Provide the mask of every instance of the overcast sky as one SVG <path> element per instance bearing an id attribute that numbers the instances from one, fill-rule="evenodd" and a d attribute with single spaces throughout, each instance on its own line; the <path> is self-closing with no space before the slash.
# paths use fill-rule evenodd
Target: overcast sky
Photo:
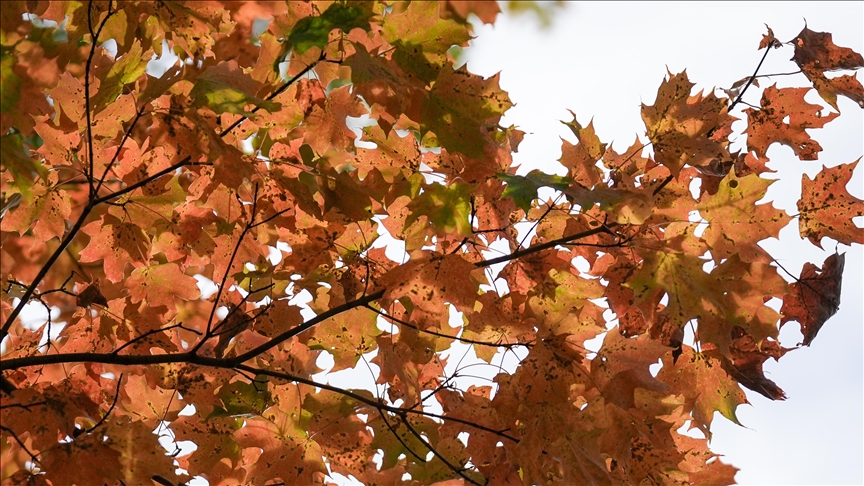
<path id="1" fill-rule="evenodd" d="M 832 32 L 836 44 L 864 51 L 864 6 L 861 2 L 705 3 L 570 3 L 554 17 L 551 27 L 544 32 L 532 18 L 500 16 L 495 26 L 481 26 L 466 53 L 469 71 L 488 76 L 501 71 L 501 85 L 515 103 L 501 125 L 514 124 L 529 132 L 514 159 L 529 169 L 565 172 L 555 161 L 560 157 L 560 136 L 575 141 L 559 120 L 570 119 L 569 108 L 583 125 L 593 118 L 598 136 L 621 152 L 632 144 L 635 134 L 645 137 L 639 110 L 640 103 L 652 104 L 667 68 L 674 74 L 686 69 L 697 90 L 728 86 L 753 72 L 763 53 L 756 50 L 767 23 L 782 42 L 793 39 L 806 23 L 811 30 Z M 862 246 L 838 246 L 847 255 L 840 312 L 825 325 L 811 347 L 790 352 L 778 363 L 766 362 L 767 375 L 785 390 L 789 398 L 783 402 L 772 402 L 755 393 L 747 393 L 752 406 L 741 406 L 737 414 L 746 429 L 718 417 L 713 424 L 712 450 L 725 455 L 724 460 L 742 469 L 736 478 L 743 484 L 859 484 L 863 483 L 862 384 L 864 325 L 862 278 Z M 781 180 L 772 186 L 765 199 L 795 215 L 803 172 L 813 176 L 823 167 L 852 162 L 864 154 L 864 130 L 861 108 L 844 97 L 839 106 L 844 116 L 811 133 L 824 148 L 819 161 L 800 163 L 788 148 L 775 145 L 767 153 Z M 825 252 L 798 238 L 797 219 L 781 233 L 781 238 L 763 244 L 788 270 L 798 275 L 805 260 L 820 265 L 837 245 L 824 239 Z M 770 53 L 760 74 L 796 71 L 790 46 Z M 808 86 L 803 74 L 762 79 L 762 86 Z M 780 343 L 790 348 L 802 340 L 795 323 L 783 328 Z M 848 188 L 856 197 L 864 197 L 864 170 L 859 165 Z M 747 93 L 744 100 L 758 105 L 760 90 Z M 825 105 L 814 92 L 806 100 Z M 743 121 L 733 126 L 740 131 Z"/>

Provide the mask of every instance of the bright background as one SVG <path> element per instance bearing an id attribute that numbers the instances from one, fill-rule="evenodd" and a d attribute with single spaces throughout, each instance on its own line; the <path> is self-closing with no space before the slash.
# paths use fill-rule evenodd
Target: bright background
<path id="1" fill-rule="evenodd" d="M 685 69 L 696 90 L 730 86 L 736 81 L 753 73 L 764 51 L 756 51 L 767 23 L 784 43 L 794 38 L 807 22 L 810 30 L 832 32 L 836 44 L 864 52 L 864 2 L 704 3 L 565 3 L 545 30 L 533 17 L 500 15 L 494 26 L 475 24 L 477 37 L 463 54 L 469 70 L 487 77 L 501 71 L 500 84 L 516 104 L 500 124 L 514 124 L 529 133 L 514 158 L 524 166 L 520 173 L 536 168 L 565 174 L 558 162 L 562 136 L 575 143 L 572 133 L 558 121 L 572 119 L 567 109 L 574 111 L 583 126 L 592 119 L 598 136 L 622 152 L 630 146 L 636 133 L 644 139 L 644 128 L 640 116 L 640 103 L 652 104 L 667 68 L 674 74 Z M 773 402 L 752 391 L 747 396 L 753 406 L 740 406 L 737 416 L 746 427 L 740 427 L 718 416 L 713 423 L 712 449 L 741 470 L 736 477 L 743 484 L 864 484 L 862 419 L 864 298 L 862 287 L 862 246 L 838 246 L 847 255 L 840 310 L 822 329 L 811 347 L 790 352 L 779 362 L 766 362 L 766 375 L 787 392 L 788 400 Z M 861 108 L 844 97 L 838 103 L 843 115 L 822 129 L 809 132 L 823 147 L 819 161 L 799 162 L 789 147 L 774 145 L 767 153 L 781 180 L 772 185 L 765 200 L 795 215 L 803 173 L 813 176 L 823 167 L 852 162 L 864 155 L 864 128 Z M 780 240 L 767 240 L 762 245 L 797 277 L 805 260 L 820 264 L 837 246 L 833 240 L 823 239 L 824 252 L 798 237 L 797 219 L 781 232 Z M 770 52 L 759 74 L 796 72 L 791 45 Z M 761 86 L 809 86 L 808 81 L 802 74 L 759 79 Z M 783 328 L 780 342 L 789 348 L 802 341 L 796 323 Z M 858 198 L 864 197 L 864 169 L 859 166 L 847 189 Z M 750 88 L 743 101 L 758 105 L 762 90 Z M 827 107 L 814 91 L 806 99 Z M 743 119 L 741 104 L 732 113 Z M 734 147 L 743 147 L 746 138 L 741 136 Z M 743 121 L 732 127 L 741 131 Z"/>

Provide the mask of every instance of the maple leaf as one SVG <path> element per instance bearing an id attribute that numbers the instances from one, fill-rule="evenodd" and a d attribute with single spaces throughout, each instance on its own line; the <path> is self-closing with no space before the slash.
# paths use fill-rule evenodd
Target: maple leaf
<path id="1" fill-rule="evenodd" d="M 23 199 L 22 203 L 3 217 L 3 231 L 16 231 L 22 235 L 32 228 L 33 235 L 37 237 L 38 241 L 46 242 L 56 237 L 62 237 L 66 230 L 65 220 L 71 215 L 71 200 L 69 195 L 66 191 L 37 184 L 32 187 L 29 197 Z"/>
<path id="2" fill-rule="evenodd" d="M 472 233 L 469 219 L 471 208 L 470 197 L 472 190 L 472 186 L 462 183 L 454 183 L 448 187 L 441 184 L 434 183 L 424 188 L 424 192 L 412 200 L 408 205 L 410 213 L 405 222 L 406 228 L 422 216 L 426 216 L 440 234 L 455 232 L 461 236 L 468 236 Z"/>
<path id="3" fill-rule="evenodd" d="M 541 333 L 549 332 L 554 335 L 567 334 L 575 337 L 574 342 L 581 342 L 596 336 L 604 331 L 605 327 L 596 312 L 592 312 L 596 306 L 588 300 L 599 298 L 603 295 L 603 289 L 599 281 L 580 278 L 567 272 L 559 272 L 552 269 L 549 273 L 549 280 L 545 283 L 552 288 L 552 295 L 545 295 L 539 292 L 528 299 L 526 316 L 534 317 Z"/>
<path id="4" fill-rule="evenodd" d="M 765 340 L 759 344 L 750 336 L 736 327 L 731 347 L 731 359 L 723 361 L 723 365 L 727 372 L 742 385 L 772 400 L 785 400 L 786 396 L 784 391 L 777 386 L 774 382 L 764 376 L 763 363 L 769 358 L 779 359 L 788 351 L 775 341 Z"/>
<path id="5" fill-rule="evenodd" d="M 864 230 L 855 225 L 853 218 L 864 216 L 864 201 L 850 194 L 846 188 L 860 159 L 850 164 L 843 164 L 830 168 L 824 167 L 812 180 L 802 174 L 802 198 L 798 201 L 799 217 L 799 229 L 802 237 L 806 237 L 815 245 L 821 248 L 822 237 L 829 237 L 849 246 L 853 243 L 864 244 Z"/>
<path id="6" fill-rule="evenodd" d="M 676 359 L 670 354 L 664 356 L 663 365 L 656 378 L 670 387 L 672 393 L 684 395 L 693 411 L 694 423 L 710 438 L 710 426 L 713 420 L 714 411 L 718 411 L 727 419 L 740 425 L 736 412 L 737 405 L 748 403 L 745 395 L 736 382 L 723 368 L 721 360 L 709 353 L 700 353 L 688 346 L 684 346 L 682 354 Z"/>
<path id="7" fill-rule="evenodd" d="M 483 23 L 490 24 L 494 23 L 498 13 L 502 12 L 497 2 L 462 0 L 447 0 L 444 6 L 445 11 L 462 23 L 466 23 L 470 14 L 476 15 Z"/>
<path id="8" fill-rule="evenodd" d="M 358 177 L 362 180 L 373 170 L 379 170 L 385 182 L 392 184 L 399 175 L 407 175 L 419 169 L 422 155 L 415 137 L 411 132 L 403 137 L 391 130 L 387 135 L 378 125 L 364 129 L 364 141 L 375 143 L 376 149 L 370 149 L 358 147 L 356 155 L 351 164 L 358 169 Z"/>
<path id="9" fill-rule="evenodd" d="M 300 53 L 304 53 L 313 46 L 323 48 L 328 41 L 330 32 L 334 29 L 339 29 L 346 33 L 355 28 L 361 28 L 368 29 L 369 19 L 373 14 L 368 3 L 364 2 L 359 2 L 349 5 L 345 5 L 338 3 L 331 4 L 324 12 L 319 15 L 302 18 L 296 22 L 288 37 L 290 44 Z"/>
<path id="10" fill-rule="evenodd" d="M 383 298 L 386 303 L 393 302 L 403 297 L 407 297 L 419 311 L 430 317 L 443 315 L 445 302 L 449 302 L 461 310 L 469 310 L 473 309 L 477 294 L 478 282 L 471 274 L 476 268 L 458 254 L 442 256 L 427 255 L 414 259 L 388 272 L 381 278 L 381 284 L 387 289 Z"/>
<path id="11" fill-rule="evenodd" d="M 512 197 L 517 207 L 521 208 L 527 212 L 531 208 L 531 204 L 538 196 L 537 192 L 540 187 L 550 187 L 559 190 L 567 189 L 571 183 L 571 179 L 560 176 L 547 174 L 536 169 L 523 176 L 504 174 L 498 174 L 497 177 L 508 184 L 501 196 L 508 196 Z"/>
<path id="12" fill-rule="evenodd" d="M 667 386 L 649 373 L 649 365 L 655 363 L 668 352 L 669 348 L 644 335 L 637 338 L 625 338 L 616 326 L 605 334 L 602 346 L 592 361 L 591 374 L 597 385 L 612 402 L 624 409 L 634 407 L 635 394 L 636 387 L 649 390 L 666 392 Z"/>
<path id="13" fill-rule="evenodd" d="M 427 83 L 435 80 L 440 70 L 447 63 L 447 51 L 454 45 L 462 45 L 471 38 L 467 27 L 454 21 L 441 19 L 438 14 L 439 6 L 432 2 L 413 2 L 403 12 L 385 16 L 382 23 L 382 35 L 385 40 L 396 47 L 393 57 L 397 64 L 407 73 L 415 76 Z"/>
<path id="14" fill-rule="evenodd" d="M 341 314 L 325 321 L 315 328 L 312 333 L 304 335 L 303 342 L 313 350 L 322 349 L 333 355 L 334 365 L 332 372 L 355 367 L 362 355 L 372 351 L 377 347 L 374 337 L 381 333 L 377 326 L 376 314 L 368 309 L 358 308 Z"/>
<path id="15" fill-rule="evenodd" d="M 127 285 L 133 303 L 145 300 L 150 306 L 157 306 L 164 305 L 170 308 L 175 306 L 174 297 L 186 300 L 200 298 L 200 293 L 195 279 L 184 274 L 176 263 L 167 263 L 165 264 L 158 264 L 147 267 L 136 268 L 127 279 Z"/>
<path id="16" fill-rule="evenodd" d="M 171 423 L 171 430 L 175 435 L 177 441 L 188 440 L 193 442 L 199 447 L 191 454 L 178 457 L 179 466 L 188 471 L 190 475 L 201 475 L 214 482 L 225 479 L 231 479 L 242 484 L 246 471 L 234 469 L 242 460 L 242 451 L 232 434 L 242 426 L 241 419 L 233 417 L 215 417 L 205 421 L 196 415 L 192 416 L 181 416 Z"/>
<path id="17" fill-rule="evenodd" d="M 654 106 L 642 105 L 642 117 L 647 129 L 647 135 L 652 144 L 657 162 L 667 167 L 675 177 L 684 165 L 699 166 L 709 165 L 713 160 L 722 161 L 730 158 L 728 151 L 728 136 L 731 132 L 731 124 L 735 119 L 727 113 L 726 99 L 716 98 L 712 92 L 705 97 L 700 93 L 691 97 L 690 93 L 694 85 L 690 82 L 685 71 L 677 75 L 670 74 L 670 78 L 661 83 Z"/>
<path id="18" fill-rule="evenodd" d="M 307 438 L 305 428 L 299 425 L 305 414 L 296 397 L 290 397 L 290 387 L 282 386 L 273 391 L 277 404 L 266 410 L 261 417 L 248 420 L 233 435 L 236 442 L 242 448 L 254 447 L 263 452 L 257 460 L 245 465 L 247 472 L 247 480 L 257 483 L 263 483 L 269 480 L 279 478 L 287 483 L 310 484 L 316 482 L 317 476 L 326 472 L 322 457 L 322 451 L 316 442 Z M 299 394 L 294 390 L 294 396 Z"/>
<path id="19" fill-rule="evenodd" d="M 89 101 L 96 111 L 107 107 L 121 95 L 125 86 L 136 81 L 145 73 L 149 57 L 142 49 L 140 42 L 136 40 L 128 51 L 124 52 L 111 66 L 104 79 L 100 80 L 98 92 Z"/>
<path id="20" fill-rule="evenodd" d="M 262 100 L 253 95 L 257 90 L 257 84 L 252 78 L 241 71 L 235 61 L 228 61 L 206 68 L 197 79 L 193 88 L 188 95 L 194 100 L 194 106 L 207 106 L 218 114 L 229 113 L 247 116 L 254 116 L 245 110 L 248 105 L 254 105 L 271 112 L 277 111 L 282 107 L 279 103 Z"/>
<path id="21" fill-rule="evenodd" d="M 125 267 L 127 263 L 132 262 L 146 263 L 149 257 L 147 249 L 150 245 L 149 239 L 140 227 L 134 224 L 122 222 L 118 219 L 110 215 L 104 215 L 101 221 L 95 221 L 83 227 L 82 231 L 91 236 L 88 246 L 80 252 L 80 262 L 94 262 L 102 259 L 106 278 L 112 282 L 120 282 L 125 276 Z"/>
<path id="22" fill-rule="evenodd" d="M 486 140 L 485 132 L 489 130 L 486 126 L 494 126 L 499 120 L 501 116 L 512 104 L 506 93 L 499 89 L 497 74 L 487 79 L 470 73 L 464 66 L 458 70 L 442 69 L 439 73 L 420 110 L 420 125 L 422 135 L 430 131 L 434 133 L 442 147 L 449 151 L 458 152 L 472 158 L 481 158 Z"/>
<path id="23" fill-rule="evenodd" d="M 709 224 L 702 237 L 711 249 L 712 258 L 718 262 L 738 253 L 743 261 L 769 261 L 766 257 L 766 253 L 757 243 L 778 233 L 792 219 L 784 211 L 776 209 L 770 204 L 755 205 L 762 198 L 773 181 L 761 178 L 755 174 L 739 178 L 732 169 L 720 183 L 717 193 L 712 196 L 704 192 L 697 208 L 702 216 Z"/>
<path id="24" fill-rule="evenodd" d="M 802 345 L 809 346 L 826 321 L 836 313 L 840 304 L 842 276 L 845 260 L 845 254 L 834 253 L 827 258 L 820 269 L 811 263 L 806 262 L 797 281 L 791 284 L 789 288 L 790 292 L 783 297 L 783 304 L 780 311 L 782 315 L 781 325 L 790 321 L 797 321 L 804 337 Z"/>
<path id="25" fill-rule="evenodd" d="M 789 146 L 801 160 L 816 160 L 823 147 L 804 131 L 809 128 L 820 128 L 837 117 L 836 112 L 823 117 L 821 113 L 822 106 L 808 103 L 803 100 L 808 88 L 776 88 L 776 84 L 764 89 L 760 109 L 748 108 L 744 110 L 748 117 L 747 140 L 748 149 L 754 151 L 758 157 L 766 157 L 767 148 L 774 143 L 780 143 Z"/>
<path id="26" fill-rule="evenodd" d="M 805 26 L 802 30 L 791 42 L 796 49 L 792 59 L 812 83 L 822 99 L 838 111 L 837 100 L 838 95 L 847 96 L 864 109 L 864 88 L 854 75 L 845 75 L 833 78 L 829 78 L 823 74 L 827 71 L 844 70 L 853 70 L 864 67 L 864 57 L 849 48 L 840 47 L 834 44 L 830 33 L 812 31 Z"/>
<path id="27" fill-rule="evenodd" d="M 596 164 L 603 156 L 606 150 L 606 144 L 602 144 L 594 132 L 593 119 L 587 127 L 583 127 L 578 122 L 574 113 L 572 121 L 563 123 L 571 128 L 579 143 L 574 145 L 563 139 L 562 156 L 558 161 L 568 169 L 570 178 L 581 185 L 587 187 L 592 187 L 601 181 L 602 173 Z"/>
<path id="28" fill-rule="evenodd" d="M 306 119 L 307 129 L 304 141 L 309 144 L 317 154 L 324 154 L 330 146 L 339 151 L 347 151 L 353 147 L 356 134 L 346 126 L 346 117 L 359 117 L 366 113 L 361 101 L 351 90 L 347 85 L 332 91 L 328 97 L 324 106 L 313 106 Z"/>

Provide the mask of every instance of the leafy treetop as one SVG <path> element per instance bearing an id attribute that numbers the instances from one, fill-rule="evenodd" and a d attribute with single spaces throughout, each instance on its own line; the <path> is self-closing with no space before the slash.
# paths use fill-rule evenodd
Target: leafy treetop
<path id="1" fill-rule="evenodd" d="M 864 208 L 845 188 L 857 161 L 825 170 L 804 184 L 798 215 L 765 205 L 767 148 L 785 143 L 803 160 L 817 160 L 822 147 L 808 133 L 840 115 L 803 100 L 809 88 L 765 88 L 759 105 L 746 109 L 746 151 L 731 150 L 732 108 L 752 85 L 755 74 L 720 95 L 695 93 L 686 72 L 663 79 L 654 104 L 641 106 L 646 135 L 622 154 L 602 143 L 593 126 L 567 121 L 578 142 L 561 146 L 566 177 L 535 171 L 519 174 L 511 159 L 524 134 L 499 122 L 512 103 L 495 77 L 484 78 L 454 64 L 453 54 L 471 38 L 469 14 L 492 23 L 499 9 L 490 2 L 41 2 L 5 1 L 0 19 L 2 251 L 0 451 L 4 484 L 177 484 L 199 475 L 213 484 L 307 484 L 324 482 L 329 470 L 369 484 L 606 484 L 729 484 L 737 469 L 721 462 L 706 445 L 715 411 L 737 424 L 736 407 L 746 401 L 741 385 L 775 400 L 785 393 L 762 373 L 763 362 L 789 351 L 777 341 L 779 325 L 798 321 L 807 346 L 838 307 L 844 256 L 837 254 L 786 281 L 771 255 L 758 244 L 797 218 L 802 235 L 819 246 L 827 236 L 845 245 L 864 243 L 864 233 L 852 221 Z M 828 78 L 825 71 L 861 69 L 862 55 L 833 44 L 830 35 L 805 29 L 787 45 L 767 33 L 760 49 L 788 47 L 815 91 L 836 110 L 841 95 L 862 104 L 864 90 L 854 74 Z M 473 372 L 447 362 L 453 343 L 469 346 L 485 364 L 516 355 L 519 365 L 495 372 L 487 385 L 459 388 L 455 379 Z M 379 394 L 322 382 L 319 358 L 332 357 L 333 369 L 373 369 Z M 152 432 L 197 444 L 195 452 L 166 453 Z M 375 239 L 384 233 L 404 243 L 405 256 L 394 262 Z M 50 309 L 48 321 L 36 327 L 21 321 L 27 303 Z M 159 76 L 148 65 L 166 49 L 181 59 Z M 584 341 L 604 335 L 597 353 L 586 351 Z M 701 439 L 677 432 L 685 424 L 704 432 Z M 217 290 L 202 294 L 197 281 L 210 279 Z M 584 274 L 571 263 L 580 256 L 591 266 Z M 352 120 L 365 117 L 373 123 L 360 131 Z M 605 305 L 615 314 L 614 327 L 604 317 Z M 528 237 L 519 237 L 518 223 L 528 223 Z M 687 327 L 695 331 L 694 342 L 683 342 Z M 551 188 L 555 197 L 539 198 L 541 188 Z M 780 312 L 765 303 L 782 299 Z"/>

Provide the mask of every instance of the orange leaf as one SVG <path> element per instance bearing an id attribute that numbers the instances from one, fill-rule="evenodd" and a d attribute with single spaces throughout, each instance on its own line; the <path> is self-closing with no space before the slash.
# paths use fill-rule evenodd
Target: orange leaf
<path id="1" fill-rule="evenodd" d="M 864 244 L 864 229 L 856 226 L 853 220 L 854 217 L 864 216 L 864 201 L 850 194 L 846 188 L 860 159 L 852 163 L 823 169 L 812 180 L 802 174 L 802 198 L 798 201 L 799 217 L 799 229 L 801 236 L 809 239 L 812 243 L 821 248 L 822 237 L 829 237 L 847 245 L 854 243 Z"/>
<path id="2" fill-rule="evenodd" d="M 748 149 L 754 150 L 759 157 L 766 157 L 767 148 L 775 142 L 789 146 L 801 160 L 816 160 L 823 147 L 806 133 L 804 129 L 820 128 L 838 116 L 837 112 L 825 116 L 821 114 L 822 106 L 808 103 L 803 99 L 809 88 L 776 88 L 776 84 L 765 89 L 761 101 L 761 109 L 748 108 L 744 110 L 748 117 L 747 140 Z"/>

